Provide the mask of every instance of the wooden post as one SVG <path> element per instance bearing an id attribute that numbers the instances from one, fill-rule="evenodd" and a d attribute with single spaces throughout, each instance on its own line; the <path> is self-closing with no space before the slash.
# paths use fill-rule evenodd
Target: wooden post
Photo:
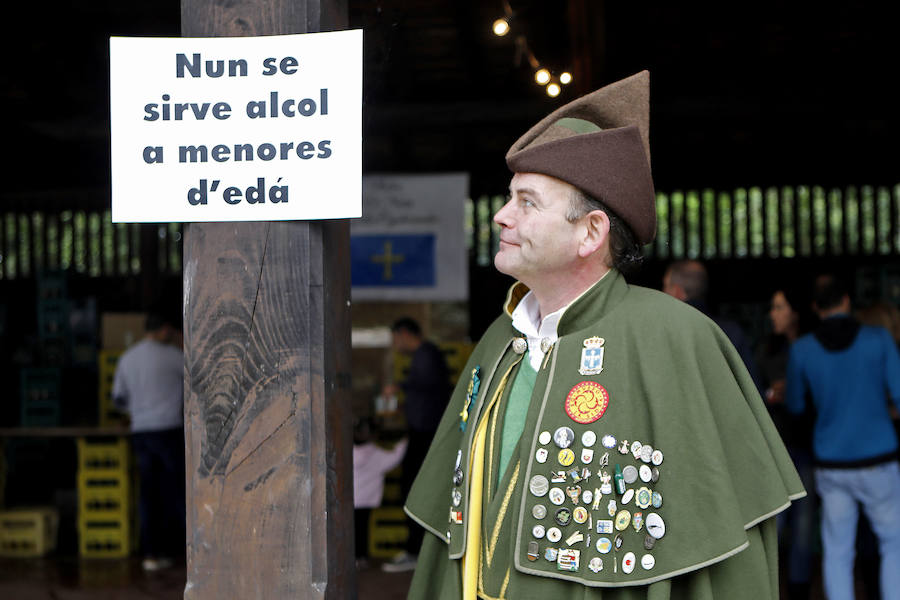
<path id="1" fill-rule="evenodd" d="M 308 222 L 226 223 L 193 223 L 186 228 L 184 251 L 185 401 L 188 566 L 185 599 L 255 598 L 355 598 L 355 566 L 353 561 L 352 416 L 350 404 L 349 229 L 346 221 Z M 185 36 L 232 36 L 298 33 L 345 28 L 347 11 L 345 0 L 182 0 L 182 31 Z"/>

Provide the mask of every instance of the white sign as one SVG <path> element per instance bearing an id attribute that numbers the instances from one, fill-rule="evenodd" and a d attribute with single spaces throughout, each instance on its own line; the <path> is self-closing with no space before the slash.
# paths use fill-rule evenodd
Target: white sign
<path id="1" fill-rule="evenodd" d="M 363 178 L 363 218 L 351 222 L 351 271 L 353 300 L 420 301 L 451 301 L 468 299 L 468 274 L 467 255 L 464 237 L 464 209 L 469 180 L 466 172 L 422 175 L 368 175 Z"/>
<path id="2" fill-rule="evenodd" d="M 261 37 L 206 38 L 110 38 L 110 90 L 112 205 L 112 222 L 177 222 L 288 220 L 360 217 L 361 209 L 362 30 Z"/>

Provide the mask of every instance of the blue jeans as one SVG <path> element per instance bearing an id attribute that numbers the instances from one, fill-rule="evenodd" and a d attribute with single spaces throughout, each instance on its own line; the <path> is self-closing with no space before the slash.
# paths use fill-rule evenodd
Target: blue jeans
<path id="1" fill-rule="evenodd" d="M 788 450 L 807 493 L 806 497 L 793 501 L 788 509 L 778 515 L 779 542 L 786 548 L 787 570 L 787 579 L 789 584 L 809 584 L 811 576 L 814 549 L 817 533 L 815 529 L 816 515 L 816 497 L 814 492 L 813 459 L 811 449 L 795 446 L 787 446 Z"/>
<path id="2" fill-rule="evenodd" d="M 854 598 L 853 570 L 854 566 L 856 529 L 860 503 L 878 540 L 881 557 L 880 576 L 883 599 L 900 600 L 900 466 L 897 461 L 871 467 L 848 469 L 833 469 L 819 468 L 815 470 L 816 487 L 821 500 L 821 533 L 823 549 L 823 577 L 826 594 L 829 600 L 850 600 Z"/>

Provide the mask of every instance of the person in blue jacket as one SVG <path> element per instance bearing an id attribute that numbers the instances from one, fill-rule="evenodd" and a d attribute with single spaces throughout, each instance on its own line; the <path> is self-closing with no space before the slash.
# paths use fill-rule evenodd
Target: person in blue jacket
<path id="1" fill-rule="evenodd" d="M 849 295 L 843 283 L 833 275 L 822 275 L 815 281 L 814 307 L 822 322 L 814 332 L 798 339 L 791 348 L 787 374 L 786 405 L 792 414 L 803 413 L 808 393 L 816 413 L 813 437 L 816 488 L 821 500 L 821 532 L 823 551 L 823 579 L 827 597 L 832 600 L 854 598 L 853 568 L 858 510 L 862 507 L 878 539 L 881 557 L 880 576 L 883 598 L 900 598 L 900 467 L 897 460 L 898 440 L 890 417 L 888 398 L 896 407 L 900 401 L 900 355 L 889 333 L 883 328 L 862 325 L 851 316 Z"/>

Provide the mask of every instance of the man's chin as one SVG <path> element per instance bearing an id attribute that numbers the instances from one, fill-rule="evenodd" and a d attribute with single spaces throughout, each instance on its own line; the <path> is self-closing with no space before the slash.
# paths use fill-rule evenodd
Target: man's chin
<path id="1" fill-rule="evenodd" d="M 510 276 L 516 278 L 516 270 L 510 261 L 508 256 L 504 256 L 503 249 L 494 256 L 494 265 L 497 270 L 502 273 Z"/>

